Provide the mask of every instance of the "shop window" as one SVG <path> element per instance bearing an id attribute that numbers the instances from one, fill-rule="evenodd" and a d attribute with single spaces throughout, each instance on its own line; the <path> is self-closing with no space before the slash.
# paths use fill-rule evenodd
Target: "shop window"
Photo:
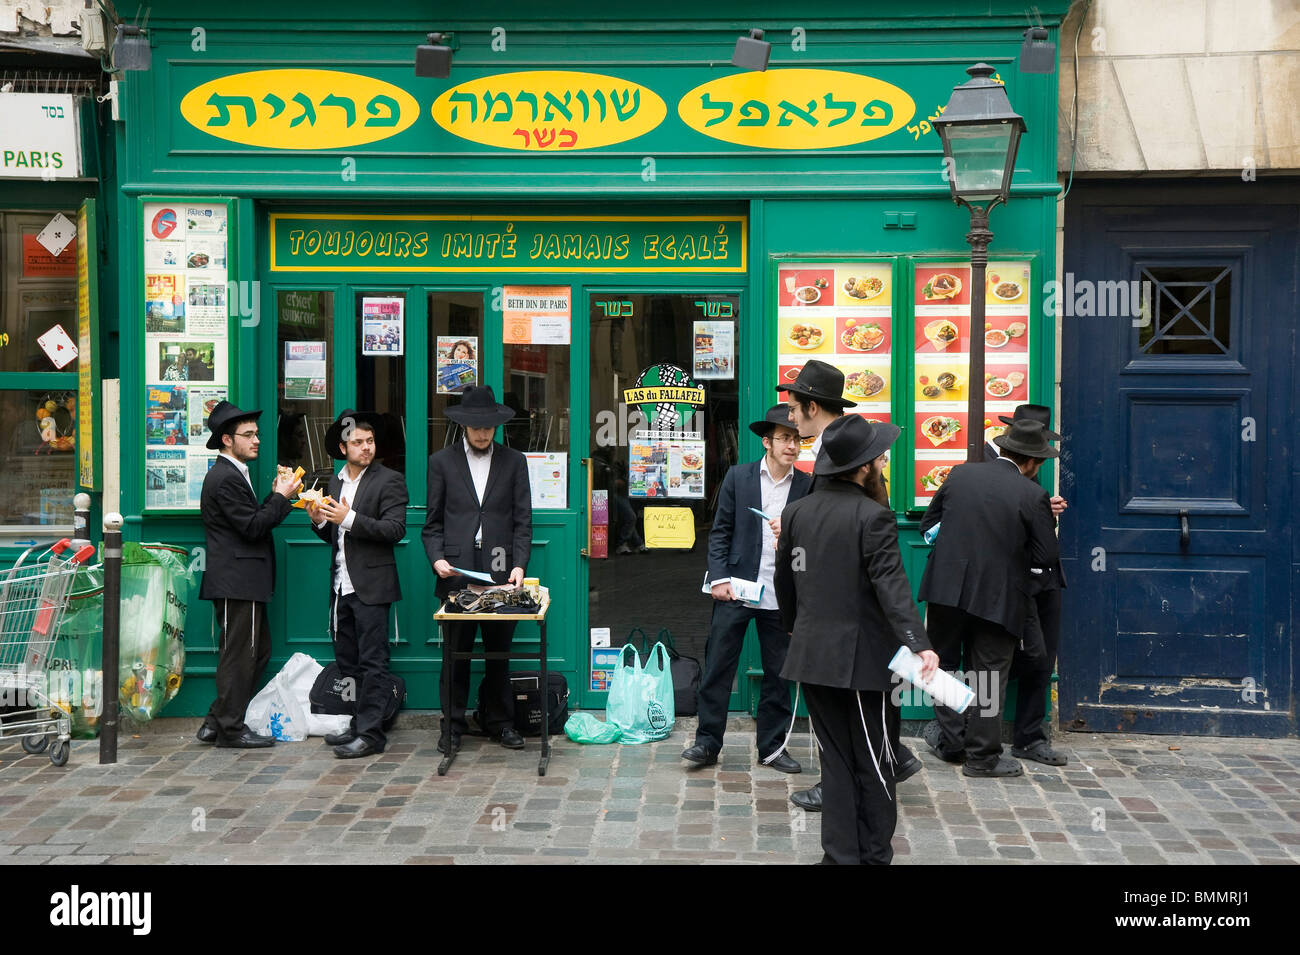
<path id="1" fill-rule="evenodd" d="M 5 493 L 0 496 L 0 526 L 71 525 L 76 479 L 75 429 L 77 396 L 74 378 L 69 389 L 0 389 L 0 421 L 7 422 L 0 445 L 0 471 L 4 476 Z"/>
<path id="2" fill-rule="evenodd" d="M 37 213 L 0 213 L 0 372 L 76 372 L 77 360 L 59 367 L 39 342 L 42 338 L 59 337 L 61 332 L 74 342 L 77 335 L 76 302 L 76 236 L 56 255 L 41 240 L 57 248 L 65 240 L 68 227 L 55 220 L 61 213 L 41 212 Z M 71 223 L 76 219 L 76 211 L 66 211 L 61 214 Z"/>
<path id="3" fill-rule="evenodd" d="M 570 349 L 568 345 L 509 344 L 504 346 L 503 403 L 515 411 L 516 417 L 503 427 L 509 446 L 525 452 L 568 452 L 570 440 Z"/>
<path id="4" fill-rule="evenodd" d="M 431 331 L 429 337 L 430 360 L 429 365 L 433 388 L 429 397 L 428 450 L 433 452 L 445 447 L 459 435 L 459 428 L 446 417 L 446 409 L 458 403 L 460 394 L 468 386 L 483 383 L 483 333 L 484 311 L 483 294 L 475 292 L 431 292 L 428 297 Z"/>
<path id="5" fill-rule="evenodd" d="M 276 291 L 278 406 L 276 460 L 279 465 L 304 468 L 306 487 L 318 484 L 323 487 L 337 468 L 323 437 L 333 419 L 334 399 L 334 347 L 333 332 L 334 292 L 326 290 L 302 289 L 281 289 Z"/>
<path id="6" fill-rule="evenodd" d="M 1221 356 L 1232 354 L 1232 266 L 1197 267 L 1173 266 L 1142 268 L 1140 278 L 1151 288 L 1148 323 L 1139 328 L 1138 340 L 1141 351 L 1148 356 L 1180 355 Z"/>
<path id="7" fill-rule="evenodd" d="M 387 467 L 405 474 L 406 427 L 405 418 L 406 384 L 406 364 L 405 353 L 408 303 L 404 293 L 389 291 L 366 291 L 354 293 L 357 339 L 361 346 L 357 354 L 356 377 L 356 409 L 376 412 L 382 416 L 382 435 L 379 440 L 379 456 Z"/>

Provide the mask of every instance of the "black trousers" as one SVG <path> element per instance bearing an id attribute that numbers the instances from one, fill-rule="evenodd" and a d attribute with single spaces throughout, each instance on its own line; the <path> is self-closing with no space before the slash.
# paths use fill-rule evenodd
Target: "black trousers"
<path id="1" fill-rule="evenodd" d="M 1010 671 L 1018 682 L 1013 741 L 1016 748 L 1024 748 L 1040 742 L 1047 742 L 1049 735 L 1045 722 L 1048 696 L 1060 642 L 1061 596 L 1059 589 L 1038 593 L 1035 598 L 1038 616 L 1042 629 L 1046 653 L 1044 657 L 1037 659 L 1026 657 L 1017 648 Z"/>
<path id="2" fill-rule="evenodd" d="M 698 726 L 694 742 L 718 751 L 723 745 L 729 697 L 740 659 L 749 622 L 754 619 L 760 644 L 763 673 L 761 693 L 757 714 L 757 745 L 760 758 L 766 758 L 780 748 L 791 722 L 792 712 L 789 684 L 779 676 L 788 651 L 789 635 L 781 625 L 779 611 L 751 608 L 738 601 L 715 601 L 706 651 L 705 664 L 698 700 Z"/>
<path id="3" fill-rule="evenodd" d="M 965 660 L 967 682 L 976 693 L 976 698 L 962 715 L 935 702 L 935 714 L 942 732 L 942 749 L 949 753 L 965 751 L 968 764 L 984 769 L 993 766 L 1001 754 L 1000 722 L 1013 654 L 1018 641 L 1016 637 L 1000 625 L 968 613 L 958 608 L 931 603 L 928 608 L 927 632 L 940 658 L 940 667 L 950 672 L 957 670 L 960 661 Z"/>
<path id="4" fill-rule="evenodd" d="M 890 864 L 893 853 L 891 841 L 897 822 L 894 776 L 884 748 L 893 723 L 893 735 L 896 739 L 900 713 L 886 692 L 843 689 L 803 683 L 808 709 L 814 723 L 822 759 L 823 808 L 821 815 L 821 836 L 825 862 L 837 864 Z"/>
<path id="5" fill-rule="evenodd" d="M 387 739 L 382 725 L 384 711 L 392 684 L 388 638 L 390 604 L 374 605 L 364 603 L 356 594 L 341 595 L 336 592 L 332 595 L 331 626 L 335 655 L 342 677 L 355 680 L 357 711 L 352 722 L 353 733 L 366 740 L 380 752 L 385 748 Z"/>
<path id="6" fill-rule="evenodd" d="M 215 729 L 221 740 L 233 740 L 247 729 L 244 718 L 249 703 L 260 687 L 261 680 L 271 655 L 271 643 L 266 603 L 220 598 L 213 601 L 215 618 L 219 631 L 219 656 L 215 679 L 217 695 L 204 721 L 209 728 Z"/>

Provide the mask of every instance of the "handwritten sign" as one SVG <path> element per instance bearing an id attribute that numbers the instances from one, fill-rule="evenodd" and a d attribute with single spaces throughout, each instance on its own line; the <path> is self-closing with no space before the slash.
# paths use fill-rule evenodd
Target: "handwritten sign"
<path id="1" fill-rule="evenodd" d="M 683 507 L 661 507 L 647 506 L 644 510 L 643 535 L 646 547 L 650 549 L 689 549 L 695 545 L 695 521 L 693 509 Z"/>

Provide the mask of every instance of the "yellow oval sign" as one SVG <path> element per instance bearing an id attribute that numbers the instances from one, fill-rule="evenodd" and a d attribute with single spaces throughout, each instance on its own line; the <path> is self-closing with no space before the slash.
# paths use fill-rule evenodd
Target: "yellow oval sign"
<path id="1" fill-rule="evenodd" d="M 678 103 L 678 115 L 687 126 L 708 136 L 734 144 L 761 148 L 799 150 L 845 146 L 881 138 L 903 127 L 915 113 L 915 103 L 904 90 L 878 79 L 854 73 L 812 69 L 776 69 L 763 72 L 744 72 L 716 79 L 690 90 Z"/>
<path id="2" fill-rule="evenodd" d="M 480 144 L 523 151 L 548 152 L 599 148 L 637 138 L 660 125 L 668 113 L 664 100 L 650 89 L 630 81 L 606 75 L 566 71 L 529 71 L 497 75 L 465 82 L 445 91 L 432 105 L 432 117 L 439 126 L 454 135 Z"/>
<path id="3" fill-rule="evenodd" d="M 411 126 L 420 114 L 416 99 L 397 86 L 363 75 L 336 71 L 309 69 L 277 69 L 247 72 L 214 79 L 191 90 L 181 101 L 180 110 L 187 123 L 204 132 L 235 143 L 263 148 L 305 150 L 342 148 L 375 142 L 394 136 Z"/>

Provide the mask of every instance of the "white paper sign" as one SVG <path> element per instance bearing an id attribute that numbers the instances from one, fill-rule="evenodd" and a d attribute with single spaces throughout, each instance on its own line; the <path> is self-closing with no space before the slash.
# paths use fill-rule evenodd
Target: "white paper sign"
<path id="1" fill-rule="evenodd" d="M 77 107 L 72 94 L 17 93 L 0 93 L 0 178 L 15 179 L 72 179 L 81 176 L 80 133 Z M 15 5 L 6 3 L 6 10 L 12 10 Z"/>
<path id="2" fill-rule="evenodd" d="M 559 452 L 529 452 L 524 454 L 527 460 L 533 509 L 558 509 L 567 507 L 567 453 Z"/>
<path id="3" fill-rule="evenodd" d="M 590 628 L 590 646 L 596 648 L 608 648 L 610 645 L 611 633 L 611 629 L 607 627 L 594 628 Z"/>
<path id="4" fill-rule="evenodd" d="M 56 325 L 36 339 L 38 344 L 50 359 L 56 370 L 60 370 L 78 357 L 78 348 L 61 325 Z"/>

